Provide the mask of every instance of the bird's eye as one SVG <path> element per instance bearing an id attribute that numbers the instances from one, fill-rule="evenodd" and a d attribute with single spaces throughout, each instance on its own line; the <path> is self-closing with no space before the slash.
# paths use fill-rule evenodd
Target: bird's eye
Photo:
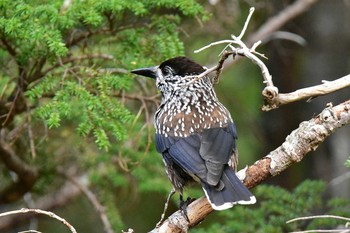
<path id="1" fill-rule="evenodd" d="M 164 76 L 165 76 L 169 75 L 173 73 L 173 71 L 169 66 L 165 66 L 162 71 Z"/>

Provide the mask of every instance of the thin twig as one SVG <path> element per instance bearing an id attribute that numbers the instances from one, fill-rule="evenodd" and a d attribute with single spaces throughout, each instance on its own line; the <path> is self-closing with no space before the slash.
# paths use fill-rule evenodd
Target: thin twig
<path id="1" fill-rule="evenodd" d="M 242 30 L 239 36 L 238 35 L 238 39 L 240 39 L 241 40 L 245 33 L 249 23 L 252 15 L 254 12 L 255 8 L 253 7 L 251 7 L 249 11 L 249 14 L 245 22 Z"/>
<path id="2" fill-rule="evenodd" d="M 185 85 L 191 84 L 192 83 L 203 77 L 209 73 L 214 71 L 218 71 L 215 80 L 217 81 L 222 69 L 223 62 L 227 59 L 230 54 L 236 54 L 247 57 L 249 59 L 259 66 L 260 69 L 264 78 L 264 82 L 269 89 L 269 93 L 274 97 L 278 95 L 278 90 L 273 84 L 272 78 L 266 66 L 256 55 L 262 56 L 262 57 L 266 58 L 264 55 L 256 52 L 256 48 L 260 45 L 261 41 L 257 41 L 257 42 L 253 44 L 251 48 L 246 47 L 248 46 L 240 39 L 243 37 L 249 23 L 252 15 L 254 11 L 254 8 L 251 8 L 248 16 L 246 20 L 243 28 L 239 36 L 231 35 L 232 40 L 223 40 L 212 43 L 199 49 L 193 52 L 197 53 L 206 49 L 212 46 L 220 44 L 227 44 L 224 50 L 219 54 L 222 54 L 219 64 L 207 70 L 199 75 L 195 76 L 187 83 Z M 238 48 L 234 47 L 233 44 L 238 45 Z"/>
<path id="3" fill-rule="evenodd" d="M 64 171 L 60 169 L 59 168 L 58 172 L 66 177 L 75 185 L 82 191 L 92 204 L 97 212 L 98 212 L 101 220 L 104 226 L 105 232 L 108 233 L 115 233 L 109 220 L 106 213 L 105 208 L 99 201 L 95 194 L 91 191 L 86 186 L 82 184 L 74 177 L 69 175 Z"/>
<path id="4" fill-rule="evenodd" d="M 349 233 L 350 231 L 350 230 L 338 229 L 316 229 L 312 230 L 298 231 L 289 232 L 292 233 Z"/>
<path id="5" fill-rule="evenodd" d="M 295 218 L 287 221 L 286 223 L 290 223 L 296 221 L 305 220 L 321 218 L 330 218 L 337 219 L 341 220 L 350 221 L 350 218 L 334 215 L 314 215 L 316 216 L 311 216 L 301 217 Z"/>
<path id="6" fill-rule="evenodd" d="M 36 151 L 34 139 L 34 136 L 32 128 L 32 124 L 31 111 L 29 105 L 27 105 L 27 118 L 28 120 L 27 125 L 27 129 L 28 133 L 29 141 L 32 157 L 34 160 L 36 157 Z"/>
<path id="7" fill-rule="evenodd" d="M 84 55 L 76 57 L 71 57 L 63 59 L 59 59 L 59 62 L 48 68 L 44 71 L 42 73 L 42 77 L 46 75 L 46 74 L 59 67 L 61 67 L 65 65 L 65 64 L 72 63 L 78 61 L 94 59 L 112 60 L 115 58 L 111 55 L 107 54 L 87 54 L 89 55 Z"/>
<path id="8" fill-rule="evenodd" d="M 68 227 L 71 232 L 73 233 L 77 233 L 77 232 L 73 226 L 63 218 L 57 215 L 52 212 L 38 209 L 33 209 L 23 208 L 19 210 L 10 211 L 2 213 L 0 213 L 0 217 L 17 214 L 23 214 L 30 213 L 41 214 L 46 215 L 59 221 Z"/>

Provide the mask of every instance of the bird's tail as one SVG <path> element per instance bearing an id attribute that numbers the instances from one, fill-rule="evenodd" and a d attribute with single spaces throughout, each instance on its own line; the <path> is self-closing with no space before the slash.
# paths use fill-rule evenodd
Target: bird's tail
<path id="1" fill-rule="evenodd" d="M 255 197 L 238 178 L 233 170 L 227 165 L 224 170 L 222 175 L 221 180 L 224 186 L 221 190 L 216 187 L 218 186 L 212 186 L 202 181 L 202 186 L 206 196 L 210 203 L 213 209 L 218 210 L 224 210 L 230 208 L 236 204 L 253 204 L 257 201 Z"/>

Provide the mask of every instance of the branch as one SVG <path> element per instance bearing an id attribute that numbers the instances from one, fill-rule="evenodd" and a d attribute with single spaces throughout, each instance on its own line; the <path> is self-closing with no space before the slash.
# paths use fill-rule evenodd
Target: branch
<path id="1" fill-rule="evenodd" d="M 238 172 L 245 175 L 243 182 L 249 189 L 253 188 L 266 180 L 270 177 L 277 175 L 293 164 L 299 162 L 311 151 L 316 150 L 319 145 L 338 128 L 350 123 L 350 100 L 336 106 L 328 106 L 317 116 L 308 121 L 302 122 L 299 127 L 289 134 L 284 143 L 266 156 L 256 162 L 245 170 Z M 186 220 L 179 210 L 174 213 L 158 228 L 154 229 L 150 232 L 155 233 L 161 232 L 172 233 L 186 232 L 188 228 L 192 227 L 200 223 L 208 215 L 213 211 L 209 203 L 205 197 L 202 197 L 195 201 L 188 206 L 187 211 L 190 222 Z"/>
<path id="2" fill-rule="evenodd" d="M 296 221 L 305 220 L 321 218 L 328 218 L 337 219 L 341 220 L 348 221 L 350 222 L 350 218 L 342 217 L 343 216 L 331 215 L 315 215 L 317 216 L 312 216 L 300 217 L 292 219 L 286 222 L 286 223 L 290 223 Z"/>
<path id="3" fill-rule="evenodd" d="M 39 198 L 35 200 L 35 208 L 38 209 L 51 210 L 58 207 L 66 205 L 70 201 L 79 196 L 82 192 L 76 185 L 71 183 L 70 181 L 66 181 L 61 188 L 45 196 Z M 20 218 L 14 215 L 10 215 L 6 217 L 1 218 L 0 225 L 0 232 L 4 231 L 23 222 L 28 219 L 33 217 L 33 214 L 27 214 Z M 88 185 L 87 183 L 88 179 L 86 179 L 86 174 L 75 178 L 80 180 L 78 181 L 84 185 Z"/>
<path id="4" fill-rule="evenodd" d="M 67 173 L 64 169 L 60 168 L 59 170 L 58 168 L 58 173 L 62 175 L 69 180 L 80 189 L 89 200 L 95 209 L 98 213 L 103 224 L 105 232 L 108 233 L 115 233 L 109 220 L 104 206 L 101 204 L 96 196 L 88 187 L 88 185 L 81 182 L 76 177 L 68 175 Z"/>
<path id="5" fill-rule="evenodd" d="M 277 14 L 277 15 L 272 17 L 265 22 L 260 28 L 259 30 L 250 36 L 249 37 L 247 41 L 247 45 L 250 46 L 256 41 L 263 40 L 267 39 L 272 33 L 280 29 L 284 25 L 309 9 L 315 4 L 319 1 L 317 0 L 297 0 L 292 4 L 288 6 Z"/>
<path id="6" fill-rule="evenodd" d="M 306 99 L 310 99 L 319 96 L 325 95 L 339 90 L 350 86 L 350 74 L 341 78 L 331 81 L 323 81 L 323 84 L 297 90 L 293 92 L 284 94 L 280 93 L 280 94 L 274 96 L 270 94 L 270 90 L 266 87 L 263 91 L 263 95 L 265 100 L 265 105 L 261 107 L 263 111 L 268 111 L 277 108 L 282 105 L 301 100 Z"/>
<path id="7" fill-rule="evenodd" d="M 324 81 L 323 84 L 307 88 L 304 88 L 291 93 L 280 94 L 277 87 L 274 86 L 270 73 L 266 66 L 257 55 L 264 57 L 264 55 L 257 52 L 255 50 L 262 41 L 255 42 L 250 49 L 241 39 L 243 36 L 252 14 L 254 10 L 252 7 L 245 23 L 242 31 L 238 37 L 231 34 L 232 40 L 224 40 L 215 42 L 193 52 L 197 53 L 218 44 L 227 44 L 221 55 L 221 59 L 217 65 L 196 76 L 190 81 L 188 83 L 194 82 L 211 72 L 218 71 L 214 80 L 216 83 L 221 72 L 224 62 L 230 54 L 244 56 L 246 57 L 259 66 L 266 86 L 262 92 L 265 101 L 265 105 L 261 107 L 263 111 L 268 111 L 279 107 L 279 106 L 304 99 L 308 99 L 323 95 L 325 95 L 350 86 L 350 75 L 348 75 L 333 81 Z M 238 45 L 237 49 L 234 45 Z"/>
<path id="8" fill-rule="evenodd" d="M 32 188 L 35 183 L 38 176 L 38 173 L 36 169 L 30 166 L 20 159 L 20 158 L 11 147 L 4 139 L 4 133 L 1 129 L 0 142 L 0 160 L 9 170 L 14 172 L 17 176 L 17 180 L 13 184 L 1 191 L 0 199 L 0 203 L 8 203 L 17 200 L 23 196 L 27 192 L 32 189 Z"/>
<path id="9" fill-rule="evenodd" d="M 349 233 L 350 231 L 349 226 L 348 226 L 350 219 L 345 217 L 334 215 L 314 215 L 316 216 L 312 216 L 300 217 L 292 219 L 286 222 L 287 224 L 296 221 L 305 220 L 316 219 L 325 218 L 336 219 L 341 220 L 348 221 L 348 223 L 346 223 L 343 229 L 339 229 L 337 226 L 338 229 L 331 230 L 329 229 L 325 230 L 321 229 L 310 230 L 298 231 L 290 232 L 293 233 L 307 233 L 320 232 L 324 232 L 328 233 L 330 232 Z"/>
<path id="10" fill-rule="evenodd" d="M 55 214 L 51 212 L 38 209 L 31 209 L 23 208 L 19 210 L 9 211 L 4 213 L 0 213 L 0 217 L 11 215 L 15 215 L 22 214 L 30 213 L 41 214 L 46 215 L 59 221 L 68 227 L 72 233 L 77 233 L 77 232 L 73 226 L 63 218 L 62 218 Z"/>
<path id="11" fill-rule="evenodd" d="M 96 59 L 112 60 L 115 58 L 111 55 L 107 54 L 87 54 L 89 55 L 84 55 L 76 57 L 68 57 L 61 60 L 41 73 L 40 77 L 43 77 L 48 73 L 57 68 L 62 67 L 66 64 L 71 63 L 78 61 Z M 39 78 L 37 78 L 33 80 L 29 80 L 29 82 L 31 82 L 36 80 Z"/>

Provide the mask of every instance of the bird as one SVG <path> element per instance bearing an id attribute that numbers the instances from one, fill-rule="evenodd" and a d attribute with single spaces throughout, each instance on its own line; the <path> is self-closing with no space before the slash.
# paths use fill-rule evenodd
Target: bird
<path id="1" fill-rule="evenodd" d="M 236 204 L 253 204 L 257 201 L 254 196 L 235 174 L 238 159 L 238 155 L 236 147 L 237 133 L 236 127 L 228 110 L 218 99 L 214 90 L 212 81 L 207 74 L 199 79 L 199 75 L 206 71 L 205 67 L 185 56 L 178 56 L 167 60 L 156 66 L 134 69 L 131 73 L 151 78 L 155 80 L 156 85 L 162 96 L 160 104 L 154 116 L 156 150 L 162 155 L 166 173 L 173 186 L 174 190 L 180 193 L 180 208 L 185 209 L 190 198 L 185 201 L 183 197 L 184 187 L 194 182 L 200 183 L 209 202 L 214 210 L 224 210 L 232 207 Z"/>

